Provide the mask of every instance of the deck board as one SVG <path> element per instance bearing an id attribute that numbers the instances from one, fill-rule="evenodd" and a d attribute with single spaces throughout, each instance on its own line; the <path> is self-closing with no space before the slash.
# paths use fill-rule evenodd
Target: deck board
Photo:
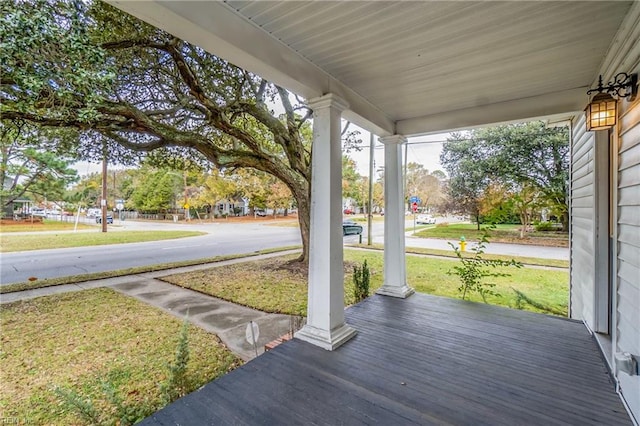
<path id="1" fill-rule="evenodd" d="M 596 344 L 582 323 L 554 317 L 445 298 L 416 294 L 405 300 L 376 295 L 346 310 L 347 322 L 358 330 L 358 335 L 335 352 L 328 352 L 296 339 L 286 342 L 236 370 L 166 407 L 143 421 L 143 425 L 211 424 L 240 425 L 266 424 L 371 425 L 540 425 L 630 425 L 631 421 L 616 393 Z"/>

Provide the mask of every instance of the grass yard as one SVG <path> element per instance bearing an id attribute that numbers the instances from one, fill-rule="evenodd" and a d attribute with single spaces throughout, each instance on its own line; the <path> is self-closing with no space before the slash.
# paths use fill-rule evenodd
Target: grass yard
<path id="1" fill-rule="evenodd" d="M 519 239 L 520 231 L 520 225 L 501 225 L 489 230 L 489 241 L 495 242 L 533 244 L 564 247 L 568 247 L 568 234 L 563 232 L 549 231 L 545 232 L 535 231 L 527 233 L 524 239 Z M 483 233 L 482 229 L 488 225 L 481 225 L 481 230 L 478 232 L 476 224 L 448 224 L 450 225 L 439 224 L 434 227 L 430 227 L 416 232 L 414 236 L 425 238 L 438 238 L 455 240 L 459 240 L 462 235 L 468 241 L 479 241 Z"/>
<path id="2" fill-rule="evenodd" d="M 23 221 L 9 224 L 5 223 L 0 224 L 0 233 L 25 232 L 59 231 L 64 230 L 70 231 L 74 230 L 75 225 L 73 221 L 66 222 L 46 219 L 43 221 L 36 221 L 32 223 L 28 219 Z M 95 229 L 95 226 L 87 225 L 83 223 L 79 223 L 77 229 L 81 230 L 90 229 Z"/>
<path id="3" fill-rule="evenodd" d="M 307 293 L 307 279 L 306 270 L 281 267 L 296 256 L 289 256 L 262 261 L 251 262 L 164 277 L 165 281 L 264 311 L 298 315 L 306 315 Z M 520 307 L 531 311 L 566 315 L 568 299 L 568 271 L 526 268 L 496 268 L 511 273 L 510 277 L 495 278 L 496 286 L 494 290 L 502 295 L 501 297 L 488 296 L 488 303 L 514 308 Z M 407 255 L 407 277 L 409 284 L 419 292 L 448 297 L 458 297 L 459 280 L 457 276 L 446 274 L 457 264 L 454 260 L 438 259 Z M 371 271 L 370 293 L 375 292 L 383 283 L 383 253 L 365 251 L 345 250 L 345 305 L 352 304 L 354 300 L 352 279 L 353 265 L 361 264 L 366 258 Z M 520 301 L 514 289 L 524 294 L 539 307 Z M 469 300 L 481 301 L 480 295 L 472 294 Z"/>
<path id="4" fill-rule="evenodd" d="M 307 280 L 307 271 L 302 269 L 284 269 L 280 267 L 285 263 L 299 256 L 292 255 L 256 261 L 251 261 L 181 274 L 170 275 L 161 279 L 167 282 L 215 296 L 220 298 L 264 311 L 306 316 L 307 296 L 306 284 Z"/>
<path id="5" fill-rule="evenodd" d="M 344 220 L 351 220 L 355 222 L 362 223 L 368 223 L 368 219 L 366 214 L 358 214 L 354 215 L 350 215 L 344 216 Z M 384 216 L 382 216 L 378 214 L 374 214 L 372 218 L 372 222 L 375 222 L 380 223 L 384 222 Z"/>
<path id="6" fill-rule="evenodd" d="M 101 412 L 104 424 L 120 424 L 114 411 L 107 402 L 102 382 L 109 381 L 126 404 L 136 408 L 131 411 L 139 417 L 147 416 L 162 406 L 159 384 L 166 379 L 169 364 L 173 363 L 182 322 L 170 315 L 106 288 L 57 295 L 4 305 L 0 313 L 2 344 L 0 354 L 2 362 L 2 377 L 0 381 L 0 418 L 12 424 L 85 424 L 98 423 L 84 421 L 63 405 L 53 392 L 55 386 L 71 389 L 86 398 L 90 398 Z M 188 392 L 193 390 L 236 367 L 242 362 L 225 348 L 216 336 L 190 325 L 189 334 Z"/>
<path id="7" fill-rule="evenodd" d="M 119 231 L 103 233 L 96 230 L 96 232 L 68 233 L 39 233 L 31 235 L 0 235 L 0 252 L 26 251 L 33 250 L 76 247 L 116 244 L 153 241 L 197 236 L 206 234 L 202 232 L 192 231 L 137 231 L 119 232 Z"/>

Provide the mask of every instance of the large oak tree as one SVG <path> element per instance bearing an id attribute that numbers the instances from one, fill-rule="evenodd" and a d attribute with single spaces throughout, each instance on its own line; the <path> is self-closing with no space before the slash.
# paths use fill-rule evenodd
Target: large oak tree
<path id="1" fill-rule="evenodd" d="M 253 168 L 274 176 L 288 187 L 296 201 L 304 250 L 300 260 L 307 260 L 310 219 L 310 146 L 308 126 L 311 111 L 292 97 L 288 91 L 229 63 L 193 45 L 100 2 L 89 3 L 77 0 L 10 0 L 2 2 L 0 63 L 2 73 L 0 90 L 1 112 L 4 119 L 24 119 L 41 126 L 77 129 L 78 137 L 74 149 L 85 159 L 101 159 L 104 154 L 119 162 L 136 158 L 130 152 L 144 153 L 157 161 L 197 162 L 210 161 L 219 169 Z M 284 113 L 276 115 L 274 108 Z"/>

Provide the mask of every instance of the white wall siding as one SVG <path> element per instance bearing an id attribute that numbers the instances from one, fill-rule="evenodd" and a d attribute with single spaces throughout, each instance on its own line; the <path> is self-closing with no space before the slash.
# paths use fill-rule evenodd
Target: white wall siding
<path id="1" fill-rule="evenodd" d="M 586 321 L 589 326 L 593 329 L 594 301 L 594 260 L 595 250 L 593 237 L 594 233 L 594 144 L 594 133 L 585 131 L 585 115 L 579 115 L 574 121 L 572 129 L 571 152 L 572 153 L 570 206 L 571 224 L 571 272 L 570 317 Z"/>
<path id="2" fill-rule="evenodd" d="M 630 353 L 640 357 L 640 97 L 634 103 L 620 102 L 621 108 L 619 130 L 618 166 L 617 245 L 617 298 L 616 351 Z M 617 376 L 622 394 L 635 417 L 640 421 L 640 375 L 631 376 L 619 371 Z"/>

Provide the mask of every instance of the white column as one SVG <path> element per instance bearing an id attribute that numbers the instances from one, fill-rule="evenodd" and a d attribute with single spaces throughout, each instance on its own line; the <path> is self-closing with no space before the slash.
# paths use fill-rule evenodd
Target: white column
<path id="1" fill-rule="evenodd" d="M 313 124 L 311 196 L 310 237 L 308 289 L 308 309 L 307 324 L 294 336 L 328 350 L 334 350 L 355 335 L 356 331 L 344 323 L 344 277 L 342 221 L 342 161 L 341 138 L 341 112 L 348 107 L 343 100 L 332 94 L 310 100 L 309 105 L 313 110 Z"/>
<path id="2" fill-rule="evenodd" d="M 414 293 L 414 289 L 407 286 L 406 279 L 405 240 L 404 192 L 402 174 L 402 146 L 408 140 L 403 136 L 399 135 L 380 138 L 385 148 L 384 194 L 385 200 L 384 233 L 384 284 L 376 293 L 382 295 L 405 298 Z"/>

